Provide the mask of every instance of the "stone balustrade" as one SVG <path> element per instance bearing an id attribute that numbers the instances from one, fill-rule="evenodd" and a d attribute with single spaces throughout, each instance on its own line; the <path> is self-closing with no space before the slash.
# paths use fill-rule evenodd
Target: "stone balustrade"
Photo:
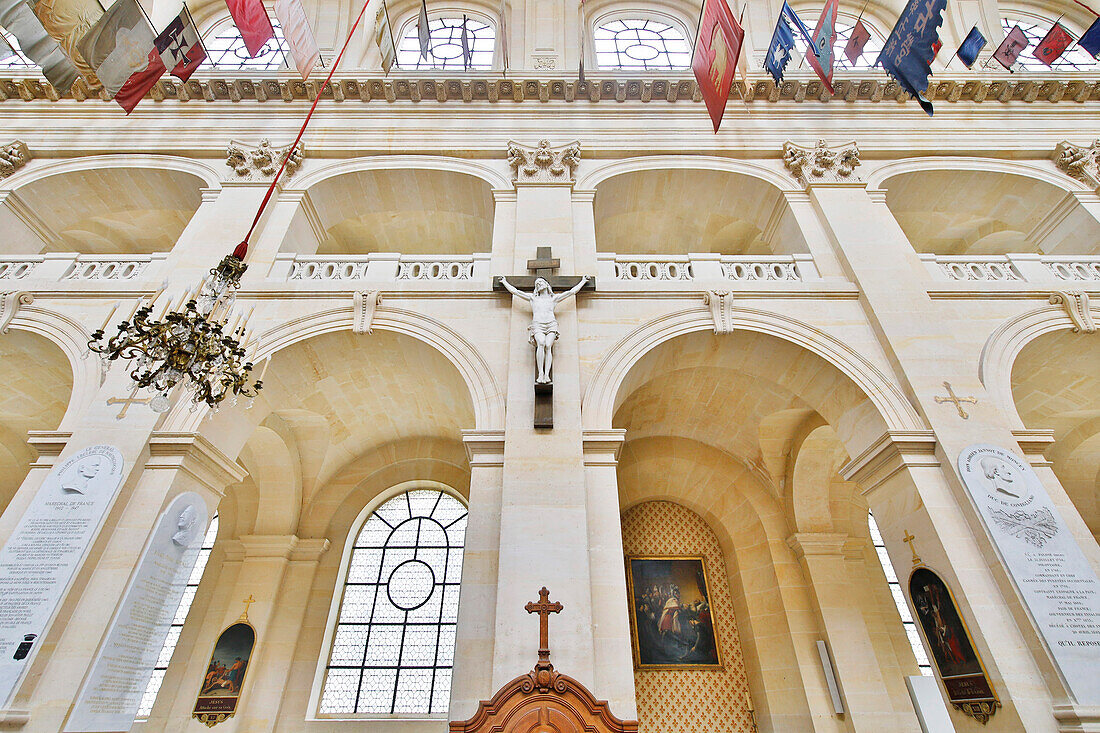
<path id="1" fill-rule="evenodd" d="M 800 282 L 821 280 L 810 255 L 766 256 L 733 256 L 710 253 L 664 256 L 629 257 L 606 253 L 598 255 L 598 276 L 605 281 L 632 282 L 689 282 L 699 280 L 708 281 L 761 282 Z"/>
<path id="2" fill-rule="evenodd" d="M 1046 284 L 1068 281 L 1100 281 L 1100 256 L 1060 256 L 1029 254 L 992 255 L 982 256 L 942 256 L 921 253 L 920 257 L 934 279 L 964 282 L 1012 282 Z"/>
<path id="3" fill-rule="evenodd" d="M 1042 262 L 1057 279 L 1069 281 L 1100 281 L 1100 257 L 1043 257 Z"/>
<path id="4" fill-rule="evenodd" d="M 36 258 L 4 258 L 0 259 L 0 280 L 18 280 L 26 277 L 36 269 L 42 263 L 42 257 Z"/>
<path id="5" fill-rule="evenodd" d="M 392 253 L 372 253 L 360 255 L 300 255 L 287 254 L 277 256 L 269 280 L 329 282 L 342 281 L 452 281 L 489 279 L 489 254 L 423 256 Z"/>
<path id="6" fill-rule="evenodd" d="M 29 257 L 0 257 L 0 279 L 16 280 L 31 277 L 44 280 L 89 282 L 104 281 L 126 281 L 144 279 L 154 276 L 168 256 L 164 253 L 138 255 L 100 256 L 71 253 L 52 253 Z"/>

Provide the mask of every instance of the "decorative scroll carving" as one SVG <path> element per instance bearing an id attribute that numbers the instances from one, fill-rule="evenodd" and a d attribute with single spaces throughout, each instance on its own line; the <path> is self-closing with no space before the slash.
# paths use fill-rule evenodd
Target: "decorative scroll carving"
<path id="1" fill-rule="evenodd" d="M 825 182 L 857 182 L 861 180 L 855 173 L 855 168 L 861 164 L 859 157 L 860 153 L 857 144 L 853 142 L 831 148 L 824 140 L 818 140 L 814 148 L 799 146 L 789 141 L 784 144 L 784 163 L 793 176 L 804 186 Z"/>
<path id="2" fill-rule="evenodd" d="M 705 304 L 709 305 L 714 322 L 714 333 L 719 334 L 725 334 L 732 333 L 734 329 L 733 322 L 733 306 L 734 298 L 733 294 L 727 291 L 706 291 L 703 296 Z"/>
<path id="3" fill-rule="evenodd" d="M 1068 175 L 1084 183 L 1100 192 L 1100 139 L 1093 141 L 1090 147 L 1081 147 L 1065 141 L 1058 144 L 1052 156 L 1053 161 L 1057 167 Z"/>
<path id="4" fill-rule="evenodd" d="M 0 293 L 0 334 L 6 334 L 20 306 L 24 305 L 28 305 L 34 302 L 34 296 L 30 292 L 24 291 L 14 291 L 12 292 Z"/>
<path id="5" fill-rule="evenodd" d="M 264 137 L 256 147 L 233 139 L 228 145 L 226 165 L 233 170 L 232 180 L 263 180 L 272 178 L 286 157 L 289 146 L 273 147 L 268 139 Z M 285 174 L 288 179 L 300 165 L 304 155 L 303 145 L 299 143 L 287 162 Z"/>
<path id="6" fill-rule="evenodd" d="M 573 173 L 580 157 L 580 146 L 578 140 L 559 147 L 551 147 L 548 140 L 542 139 L 534 148 L 510 141 L 508 147 L 508 161 L 513 170 L 513 181 L 517 183 L 574 183 Z"/>
<path id="7" fill-rule="evenodd" d="M 356 291 L 353 296 L 353 332 L 359 334 L 369 334 L 373 333 L 372 325 L 375 312 L 381 301 L 381 292 L 377 290 Z"/>
<path id="8" fill-rule="evenodd" d="M 5 145 L 0 146 L 0 180 L 10 176 L 26 164 L 30 160 L 31 155 L 25 143 L 17 140 Z"/>
<path id="9" fill-rule="evenodd" d="M 1094 333 L 1097 329 L 1096 324 L 1090 310 L 1089 297 L 1087 293 L 1074 291 L 1054 291 L 1049 298 L 1049 303 L 1053 305 L 1061 304 L 1074 325 L 1071 331 L 1076 332 Z"/>

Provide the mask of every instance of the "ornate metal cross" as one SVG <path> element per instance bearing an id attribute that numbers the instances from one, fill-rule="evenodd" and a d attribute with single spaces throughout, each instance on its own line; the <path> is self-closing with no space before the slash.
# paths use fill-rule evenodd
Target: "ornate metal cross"
<path id="1" fill-rule="evenodd" d="M 525 610 L 529 613 L 537 613 L 540 617 L 540 638 L 539 663 L 548 662 L 550 654 L 548 638 L 548 617 L 550 613 L 560 613 L 564 606 L 559 602 L 549 603 L 549 590 L 544 586 L 539 592 L 539 603 L 529 602 L 525 605 Z"/>
<path id="2" fill-rule="evenodd" d="M 248 598 L 247 598 L 242 601 L 245 605 L 245 609 L 241 616 L 239 621 L 249 622 L 248 613 L 248 609 L 251 604 L 256 602 L 256 601 L 251 593 Z"/>
<path id="3" fill-rule="evenodd" d="M 911 534 L 906 529 L 902 541 L 908 544 L 911 550 L 913 562 L 913 565 L 920 565 L 921 560 L 916 551 L 913 543 L 915 536 Z"/>
<path id="4" fill-rule="evenodd" d="M 969 415 L 962 407 L 960 403 L 977 404 L 978 402 L 977 398 L 971 397 L 960 398 L 956 396 L 949 382 L 944 381 L 943 384 L 948 393 L 948 397 L 942 397 L 936 396 L 934 399 L 937 404 L 953 403 L 962 419 L 968 419 Z"/>

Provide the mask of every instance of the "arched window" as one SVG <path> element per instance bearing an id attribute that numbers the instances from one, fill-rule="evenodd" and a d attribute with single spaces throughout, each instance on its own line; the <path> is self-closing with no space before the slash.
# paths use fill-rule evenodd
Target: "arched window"
<path id="1" fill-rule="evenodd" d="M 444 491 L 420 489 L 400 493 L 377 508 L 360 528 L 347 561 L 346 577 L 319 707 L 319 715 L 376 714 L 445 714 L 448 710 L 467 510 L 460 500 Z"/>
<path id="2" fill-rule="evenodd" d="M 926 676 L 932 676 L 932 668 L 915 624 L 905 600 L 900 584 L 889 557 L 883 539 L 873 516 L 869 511 L 868 520 L 870 535 L 883 570 L 888 582 L 890 591 L 901 617 L 905 631 L 914 653 L 921 675 Z"/>
<path id="3" fill-rule="evenodd" d="M 467 68 L 484 70 L 492 68 L 495 48 L 495 28 L 486 21 L 474 16 L 460 14 L 430 17 L 428 22 L 429 34 L 429 54 L 425 57 L 421 56 L 418 27 L 416 18 L 406 25 L 397 50 L 396 63 L 400 68 L 409 70 L 434 69 L 461 71 Z M 471 58 L 468 68 L 464 62 L 462 48 L 462 34 L 464 24 Z"/>
<path id="4" fill-rule="evenodd" d="M 266 43 L 255 58 L 250 58 L 240 33 L 229 17 L 204 36 L 203 43 L 207 53 L 207 57 L 199 68 L 203 69 L 256 70 L 262 71 L 279 70 L 288 68 L 289 48 L 283 36 L 279 22 L 275 17 L 270 18 L 274 31 L 274 37 Z"/>
<path id="5" fill-rule="evenodd" d="M 151 712 L 179 638 L 216 539 L 219 525 L 218 515 L 215 514 L 208 527 L 181 600 L 139 707 L 137 719 L 147 719 Z"/>
<path id="6" fill-rule="evenodd" d="M 837 37 L 834 46 L 834 69 L 839 71 L 869 69 L 873 68 L 884 43 L 884 39 L 878 30 L 864 18 L 860 20 L 870 34 L 870 38 L 865 45 L 863 51 L 854 64 L 847 59 L 844 52 L 857 21 L 856 17 L 838 13 L 836 24 Z M 797 53 L 793 54 L 787 69 L 798 68 L 798 64 L 804 57 L 808 47 L 801 34 L 796 32 L 794 36 Z M 802 19 L 812 33 L 819 17 L 815 14 L 812 18 L 800 13 Z M 808 65 L 802 67 L 808 70 Z"/>
<path id="7" fill-rule="evenodd" d="M 0 29 L 0 35 L 16 53 L 4 59 L 0 60 L 0 69 L 15 69 L 38 68 L 36 64 L 23 54 L 17 41 L 14 36 Z"/>
<path id="8" fill-rule="evenodd" d="M 691 47 L 681 30 L 670 23 L 651 18 L 620 18 L 601 23 L 592 33 L 592 42 L 598 68 L 633 70 L 671 70 L 688 68 L 691 62 Z"/>
<path id="9" fill-rule="evenodd" d="M 1096 60 L 1073 42 L 1062 55 L 1055 61 L 1049 67 L 1033 55 L 1035 49 L 1052 27 L 1054 23 L 1029 16 L 1019 16 L 1015 17 L 1001 17 L 1002 28 L 1007 35 L 1017 24 L 1028 40 L 1029 45 L 1019 56 L 1014 66 L 1029 71 L 1079 71 L 1088 70 L 1096 64 Z M 990 67 L 1000 69 L 995 61 Z M 1078 38 L 1080 33 L 1073 33 Z"/>

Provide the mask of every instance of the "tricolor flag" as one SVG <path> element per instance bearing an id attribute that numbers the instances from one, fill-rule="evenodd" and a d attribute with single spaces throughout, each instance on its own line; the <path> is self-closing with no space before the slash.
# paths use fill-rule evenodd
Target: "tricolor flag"
<path id="1" fill-rule="evenodd" d="M 155 45 L 163 65 L 170 73 L 183 81 L 187 81 L 193 72 L 199 67 L 206 57 L 199 33 L 188 11 L 185 7 L 155 40 Z"/>
<path id="2" fill-rule="evenodd" d="M 229 11 L 251 57 L 256 57 L 268 41 L 274 38 L 274 30 L 262 0 L 226 0 Z"/>
<path id="3" fill-rule="evenodd" d="M 426 5 L 426 0 L 421 0 L 421 7 L 417 23 L 417 28 L 420 51 L 420 58 L 427 59 L 431 56 L 429 23 Z"/>
<path id="4" fill-rule="evenodd" d="M 80 41 L 80 53 L 91 64 L 105 89 L 112 97 L 116 96 L 132 76 L 148 69 L 152 53 L 156 58 L 162 74 L 165 69 L 155 48 L 156 33 L 136 0 L 117 0 Z"/>
<path id="5" fill-rule="evenodd" d="M 1011 67 L 1016 61 L 1023 50 L 1027 48 L 1029 42 L 1024 32 L 1020 29 L 1019 25 L 1015 25 L 994 53 L 993 58 L 1005 68 L 1011 71 Z"/>
<path id="6" fill-rule="evenodd" d="M 961 44 L 956 53 L 957 57 L 962 61 L 967 68 L 971 68 L 986 45 L 986 39 L 977 26 L 975 25 L 968 34 Z"/>
<path id="7" fill-rule="evenodd" d="M 809 63 L 830 93 L 834 93 L 832 82 L 834 59 L 834 45 L 837 37 L 836 24 L 838 5 L 838 0 L 827 0 L 812 36 L 812 44 L 807 50 L 806 58 Z"/>
<path id="8" fill-rule="evenodd" d="M 1100 18 L 1097 18 L 1078 41 L 1078 47 L 1084 50 L 1095 58 L 1100 54 Z"/>
<path id="9" fill-rule="evenodd" d="M 744 37 L 744 31 L 733 16 L 725 0 L 704 0 L 698 33 L 695 45 L 692 69 L 716 133 L 719 129 L 736 70 Z"/>
<path id="10" fill-rule="evenodd" d="M 0 25 L 15 38 L 23 54 L 42 69 L 43 74 L 49 83 L 61 93 L 67 92 L 80 75 L 78 69 L 54 39 L 47 34 L 41 22 L 34 13 L 31 4 L 23 0 L 0 0 Z"/>
<path id="11" fill-rule="evenodd" d="M 146 66 L 132 75 L 114 97 L 116 102 L 129 114 L 153 87 L 165 72 L 165 67 L 159 54 L 154 47 L 148 54 Z"/>
<path id="12" fill-rule="evenodd" d="M 283 34 L 297 69 L 303 80 L 307 79 L 312 70 L 320 60 L 320 51 L 300 0 L 276 0 L 274 10 L 282 28 Z"/>
<path id="13" fill-rule="evenodd" d="M 857 19 L 844 50 L 845 58 L 853 65 L 857 63 L 858 59 L 863 53 L 865 47 L 871 36 L 870 32 L 862 23 L 862 21 Z"/>
<path id="14" fill-rule="evenodd" d="M 1056 21 L 1049 31 L 1032 52 L 1033 56 L 1049 67 L 1058 58 L 1075 39 Z"/>
<path id="15" fill-rule="evenodd" d="M 380 51 L 382 68 L 388 74 L 394 63 L 396 51 L 388 16 L 388 9 L 384 1 L 376 17 L 375 41 Z"/>
<path id="16" fill-rule="evenodd" d="M 931 73 L 930 64 L 934 56 L 933 46 L 938 40 L 938 29 L 944 20 L 942 16 L 947 0 L 909 0 L 890 34 L 876 62 L 910 94 L 914 97 L 929 116 L 933 115 L 933 105 L 921 95 L 928 86 L 928 80 Z"/>
<path id="17" fill-rule="evenodd" d="M 472 58 L 467 27 L 467 16 L 463 14 L 462 26 L 461 30 L 460 41 L 464 70 L 468 70 L 472 63 Z"/>

